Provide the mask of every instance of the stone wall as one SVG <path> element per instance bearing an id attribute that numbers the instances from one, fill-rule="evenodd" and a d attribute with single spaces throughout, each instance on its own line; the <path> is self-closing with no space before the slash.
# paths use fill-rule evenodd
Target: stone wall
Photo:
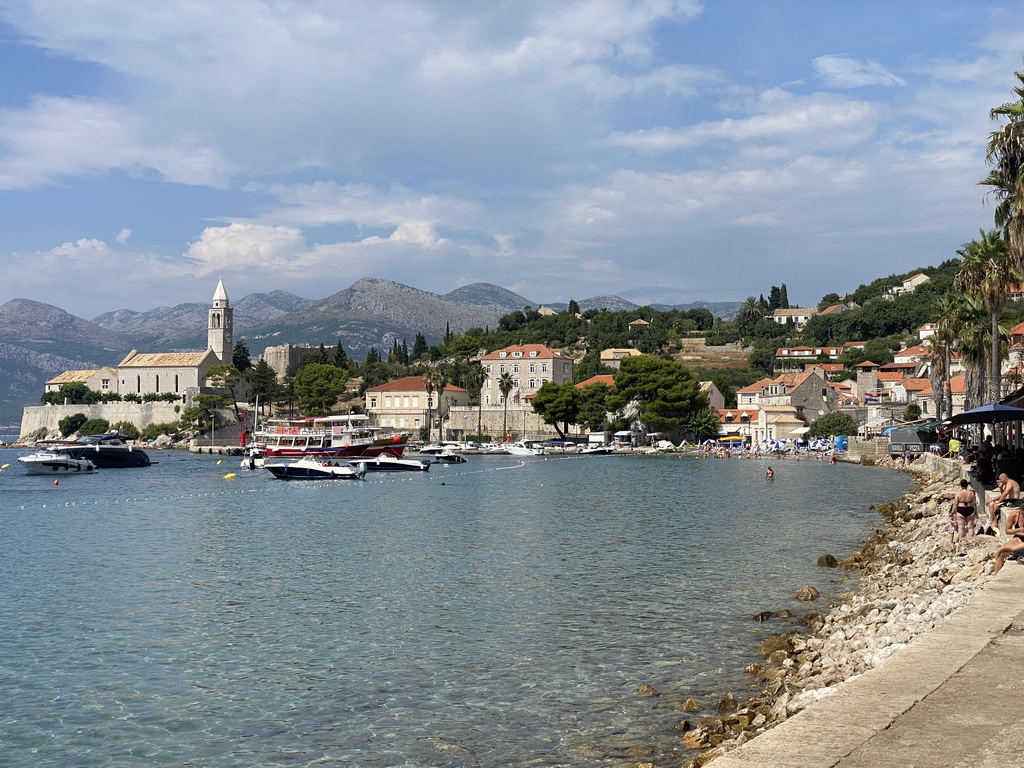
<path id="1" fill-rule="evenodd" d="M 181 404 L 164 402 L 133 403 L 125 402 L 116 402 L 107 404 L 44 405 L 24 408 L 19 436 L 22 440 L 42 429 L 49 435 L 59 434 L 58 424 L 61 419 L 81 412 L 89 419 L 104 419 L 112 424 L 126 420 L 141 430 L 150 425 L 178 421 Z"/>

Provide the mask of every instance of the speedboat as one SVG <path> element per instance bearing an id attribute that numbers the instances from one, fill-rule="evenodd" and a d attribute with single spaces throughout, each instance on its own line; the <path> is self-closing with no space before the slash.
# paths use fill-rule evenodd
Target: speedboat
<path id="1" fill-rule="evenodd" d="M 467 461 L 465 456 L 449 450 L 445 450 L 434 455 L 434 463 L 447 464 L 466 463 Z"/>
<path id="2" fill-rule="evenodd" d="M 365 465 L 367 471 L 429 471 L 430 467 L 430 461 L 426 459 L 398 458 L 393 456 L 384 454 L 376 457 L 363 459 L 359 462 Z"/>
<path id="3" fill-rule="evenodd" d="M 578 452 L 582 455 L 608 455 L 614 453 L 614 447 L 606 445 L 588 445 L 588 446 L 580 448 Z"/>
<path id="4" fill-rule="evenodd" d="M 264 464 L 264 469 L 268 470 L 275 478 L 285 480 L 338 480 L 361 479 L 367 470 L 367 466 L 364 462 L 354 465 L 346 461 L 333 457 L 304 457 L 295 459 L 285 458 L 268 459 Z"/>
<path id="5" fill-rule="evenodd" d="M 128 442 L 133 438 L 114 432 L 102 434 L 82 436 L 73 441 L 41 441 L 35 444 L 44 450 L 62 453 L 74 459 L 87 459 L 99 468 L 149 467 L 152 463 L 146 452 Z"/>
<path id="6" fill-rule="evenodd" d="M 83 458 L 75 458 L 59 451 L 40 450 L 32 454 L 19 457 L 18 461 L 22 464 L 27 474 L 51 475 L 56 474 L 74 474 L 91 473 L 96 469 L 96 465 L 91 461 Z"/>
<path id="7" fill-rule="evenodd" d="M 506 446 L 506 450 L 510 455 L 519 456 L 534 456 L 545 455 L 545 450 L 542 446 L 530 444 L 524 441 L 520 441 Z"/>

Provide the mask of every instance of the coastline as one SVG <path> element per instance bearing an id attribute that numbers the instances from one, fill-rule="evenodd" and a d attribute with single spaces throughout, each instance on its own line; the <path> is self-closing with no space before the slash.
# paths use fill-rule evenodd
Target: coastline
<path id="1" fill-rule="evenodd" d="M 885 525 L 872 531 L 861 550 L 833 563 L 859 578 L 840 603 L 830 604 L 828 614 L 807 613 L 805 620 L 810 632 L 797 630 L 767 638 L 760 648 L 765 664 L 751 664 L 746 670 L 760 678 L 762 691 L 741 704 L 728 695 L 719 705 L 719 715 L 690 722 L 683 719 L 677 728 L 690 755 L 681 765 L 692 768 L 714 761 L 724 767 L 760 764 L 824 766 L 836 764 L 825 760 L 807 762 L 797 757 L 808 733 L 767 738 L 800 713 L 803 720 L 837 700 L 848 699 L 851 687 L 867 673 L 879 674 L 897 666 L 928 638 L 940 635 L 944 627 L 961 613 L 992 580 L 993 563 L 987 556 L 998 546 L 996 537 L 981 536 L 951 545 L 945 519 L 962 467 L 959 463 L 928 456 L 909 466 L 886 458 L 875 465 L 910 473 L 918 486 L 895 501 L 877 507 Z M 830 740 L 832 724 L 817 717 L 815 729 L 819 736 Z M 773 750 L 773 762 L 764 760 L 765 750 Z M 638 763 L 637 768 L 655 765 Z M 794 761 L 784 759 L 791 752 Z"/>

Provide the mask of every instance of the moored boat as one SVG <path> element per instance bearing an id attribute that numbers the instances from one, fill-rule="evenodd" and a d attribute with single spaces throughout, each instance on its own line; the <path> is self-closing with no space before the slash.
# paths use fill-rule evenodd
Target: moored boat
<path id="1" fill-rule="evenodd" d="M 248 446 L 267 458 L 315 456 L 328 456 L 347 459 L 376 457 L 381 455 L 402 456 L 410 436 L 403 434 L 382 435 L 382 428 L 370 425 L 368 416 L 363 413 L 310 419 L 295 419 L 271 420 L 254 433 L 252 445 Z"/>
<path id="2" fill-rule="evenodd" d="M 545 455 L 545 450 L 542 446 L 522 441 L 506 445 L 506 450 L 510 455 L 519 456 L 536 456 Z"/>
<path id="3" fill-rule="evenodd" d="M 146 467 L 153 464 L 145 451 L 131 444 L 132 439 L 122 434 L 112 432 L 103 434 L 82 436 L 73 441 L 41 441 L 34 444 L 43 450 L 62 453 L 74 459 L 87 459 L 98 468 L 115 468 Z"/>
<path id="4" fill-rule="evenodd" d="M 433 462 L 441 464 L 447 464 L 466 463 L 468 459 L 463 455 L 450 450 L 446 450 L 433 455 Z"/>
<path id="5" fill-rule="evenodd" d="M 279 458 L 268 460 L 264 463 L 264 469 L 268 470 L 275 478 L 285 480 L 338 480 L 361 479 L 367 470 L 366 464 L 361 462 L 355 465 L 336 457 L 323 457 Z"/>
<path id="6" fill-rule="evenodd" d="M 364 465 L 368 471 L 430 471 L 430 461 L 426 459 L 400 458 L 389 455 L 381 455 L 374 457 L 361 458 L 360 463 Z"/>
<path id="7" fill-rule="evenodd" d="M 41 450 L 32 454 L 19 457 L 18 460 L 22 465 L 27 474 L 48 475 L 61 474 L 83 474 L 90 473 L 96 470 L 96 466 L 92 461 L 82 458 L 75 458 L 59 451 Z"/>

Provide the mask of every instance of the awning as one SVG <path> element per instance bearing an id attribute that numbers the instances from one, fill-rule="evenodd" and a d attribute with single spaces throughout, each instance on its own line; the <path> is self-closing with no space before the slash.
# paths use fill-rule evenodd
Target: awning
<path id="1" fill-rule="evenodd" d="M 614 433 L 614 436 L 618 437 L 623 436 L 631 436 L 632 432 L 629 430 L 622 430 Z"/>
<path id="2" fill-rule="evenodd" d="M 805 434 L 811 430 L 807 427 L 799 427 L 799 428 L 791 430 L 791 434 Z"/>

